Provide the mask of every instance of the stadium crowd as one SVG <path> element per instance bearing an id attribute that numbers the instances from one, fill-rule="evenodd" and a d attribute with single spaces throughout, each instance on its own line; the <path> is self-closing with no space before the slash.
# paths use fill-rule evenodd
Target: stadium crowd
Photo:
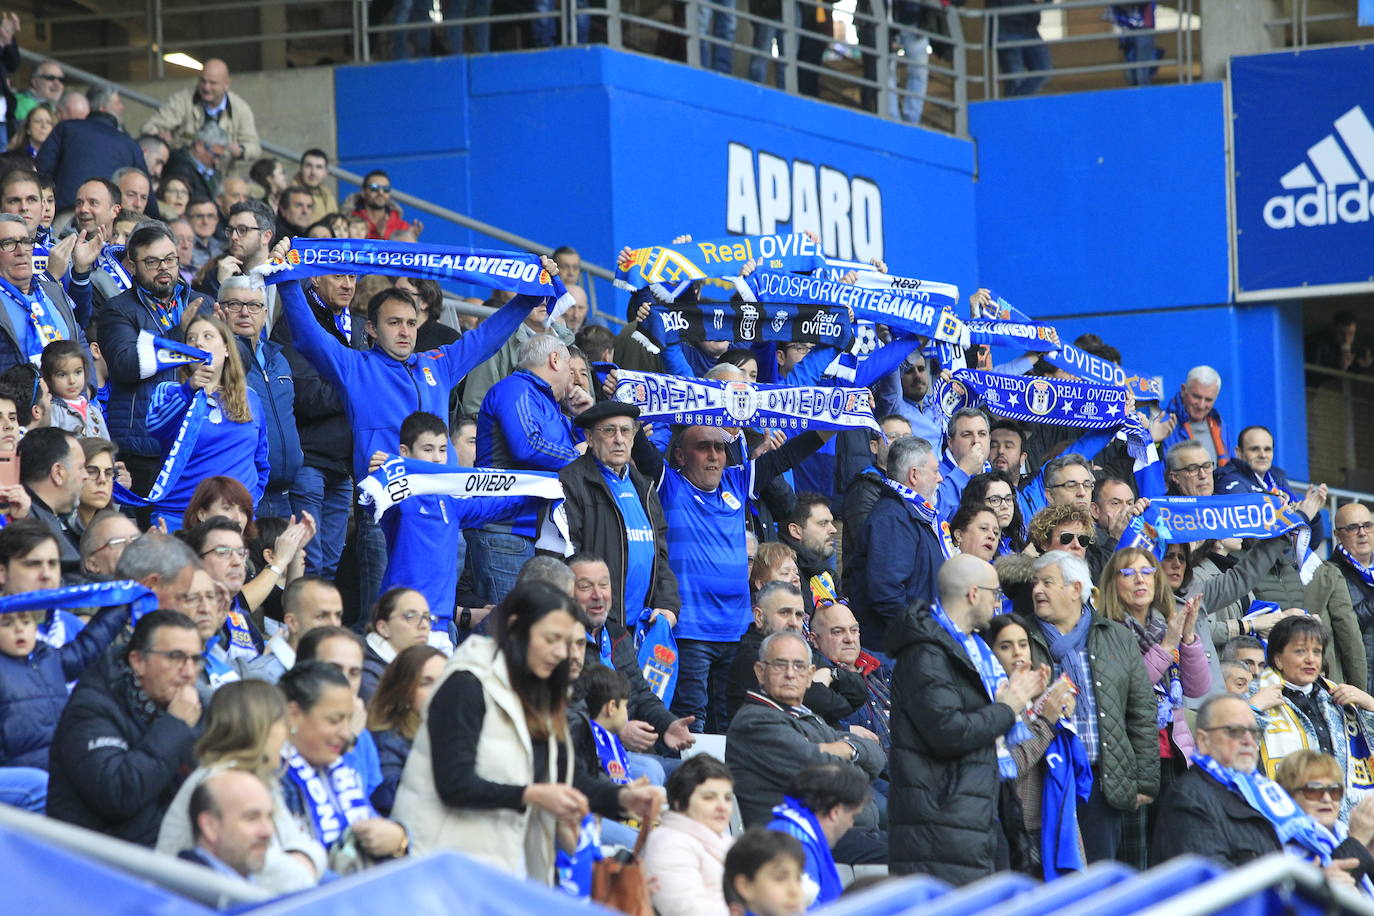
<path id="1" fill-rule="evenodd" d="M 393 858 L 454 849 L 516 876 L 586 894 L 585 872 L 604 851 L 638 842 L 658 912 L 792 914 L 842 893 L 839 865 L 877 865 L 963 884 L 1007 868 L 1049 879 L 1110 858 L 1142 868 L 1188 851 L 1236 865 L 1281 849 L 1317 862 L 1332 880 L 1370 889 L 1373 836 L 1374 518 L 1355 502 L 1327 516 L 1325 486 L 1294 493 L 1265 426 L 1224 422 L 1214 405 L 1224 380 L 1205 365 L 1131 405 L 1129 420 L 1148 439 L 1142 459 L 1123 432 L 1018 420 L 971 402 L 949 409 L 950 375 L 989 354 L 972 345 L 954 362 L 928 339 L 884 327 L 852 382 L 832 372 L 837 350 L 817 342 L 701 340 L 648 347 L 641 330 L 653 296 L 636 291 L 618 333 L 588 314 L 577 252 L 566 246 L 538 263 L 575 303 L 550 319 L 551 299 L 493 289 L 484 320 L 452 317 L 435 280 L 340 273 L 264 284 L 264 265 L 288 259 L 292 237 L 417 242 L 423 227 L 390 202 L 390 178 L 378 170 L 342 205 L 328 186 L 328 155 L 312 149 L 296 164 L 262 158 L 252 112 L 217 59 L 132 135 L 116 93 L 105 86 L 65 95 L 61 66 L 42 62 L 12 109 L 14 135 L 0 177 L 0 800 L 188 860 L 285 895 Z M 620 372 L 812 388 L 869 388 L 875 428 L 759 430 L 711 422 L 666 426 L 612 395 Z M 555 502 L 533 495 L 409 494 L 378 515 L 355 494 L 401 459 L 411 474 L 477 468 L 546 473 L 560 488 L 568 535 L 557 549 L 538 538 Z M 1167 539 L 1143 523 L 1154 499 L 1185 496 L 1205 506 L 1246 494 L 1267 495 L 1301 524 L 1260 537 Z M 999 372 L 1045 386 L 1074 377 L 1029 347 Z M 1107 365 L 1122 362 L 1114 347 L 1090 335 L 1074 344 Z M 1331 537 L 1330 561 L 1308 551 Z"/>

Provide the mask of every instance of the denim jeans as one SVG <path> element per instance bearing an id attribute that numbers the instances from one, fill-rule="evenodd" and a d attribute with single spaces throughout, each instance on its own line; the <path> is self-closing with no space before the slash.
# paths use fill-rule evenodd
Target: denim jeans
<path id="1" fill-rule="evenodd" d="M 999 48 L 997 52 L 999 69 L 1005 78 L 1003 94 L 1009 97 L 1034 94 L 1044 86 L 1050 77 L 1044 75 L 1024 78 L 1018 78 L 1014 75 L 1023 72 L 1048 70 L 1052 65 L 1050 52 L 1043 40 L 1035 44 L 1008 48 Z M 1027 30 L 1004 27 L 998 36 L 999 43 L 1006 41 L 1037 40 L 1041 37 L 1036 29 Z"/>
<path id="2" fill-rule="evenodd" d="M 922 117 L 929 80 L 929 39 L 924 33 L 911 29 L 902 29 L 896 33 L 903 52 L 902 62 L 905 66 L 906 78 L 904 87 L 908 94 L 899 97 L 895 91 L 890 94 L 890 117 L 896 120 L 899 114 L 906 123 L 920 124 Z M 896 68 L 897 60 L 895 56 L 890 58 L 888 79 L 889 89 L 895 89 L 897 84 Z"/>
<path id="3" fill-rule="evenodd" d="M 538 12 L 547 12 L 554 15 L 534 20 L 531 25 L 531 32 L 533 43 L 536 47 L 550 47 L 561 44 L 561 25 L 557 12 L 559 8 L 557 0 L 534 0 L 533 11 Z M 590 16 L 577 16 L 575 22 L 576 42 L 580 44 L 588 43 L 590 28 Z M 586 8 L 589 0 L 577 0 L 576 6 L 580 9 Z"/>
<path id="4" fill-rule="evenodd" d="M 383 532 L 374 520 L 370 509 L 358 507 L 355 513 L 354 546 L 359 579 L 358 589 L 359 616 L 354 628 L 364 633 L 370 621 L 374 605 L 379 598 L 388 560 L 387 546 Z"/>
<path id="5" fill-rule="evenodd" d="M 445 19 L 460 19 L 466 17 L 490 17 L 492 8 L 491 0 L 444 0 L 443 11 Z M 473 53 L 484 54 L 490 52 L 490 43 L 491 23 L 477 23 L 470 26 L 473 43 Z M 455 25 L 448 28 L 448 39 L 450 54 L 464 54 L 463 40 L 464 25 Z"/>
<path id="6" fill-rule="evenodd" d="M 701 67 L 729 75 L 733 71 L 733 49 L 728 45 L 734 41 L 737 25 L 736 17 L 732 14 L 701 6 L 699 10 L 699 33 L 721 39 L 728 44 L 720 44 L 703 40 L 701 44 Z M 735 8 L 737 0 L 711 0 L 719 5 Z"/>
<path id="7" fill-rule="evenodd" d="M 534 557 L 534 541 L 517 535 L 480 529 L 467 531 L 469 561 L 472 565 L 476 591 L 489 604 L 499 603 L 513 589 L 519 573 L 525 562 Z"/>
<path id="8" fill-rule="evenodd" d="M 38 814 L 44 814 L 47 799 L 48 773 L 42 769 L 30 767 L 0 767 L 0 803 Z"/>
<path id="9" fill-rule="evenodd" d="M 1162 56 L 1163 51 L 1155 46 L 1155 36 L 1151 34 L 1139 35 L 1127 33 L 1119 41 L 1126 62 L 1154 62 Z M 1149 85 L 1159 67 L 1151 66 L 1133 68 L 1125 71 L 1127 85 L 1137 86 Z"/>
<path id="10" fill-rule="evenodd" d="M 724 733 L 727 724 L 725 694 L 729 668 L 738 649 L 738 642 L 716 642 L 687 639 L 678 639 L 679 674 L 671 710 L 677 717 L 696 716 L 690 727 L 693 732 Z"/>
<path id="11" fill-rule="evenodd" d="M 390 49 L 389 60 L 408 59 L 407 39 L 413 40 L 418 57 L 428 57 L 431 53 L 431 28 L 423 28 L 414 30 L 400 30 L 388 33 L 387 37 Z M 407 23 L 429 23 L 430 0 L 395 0 L 395 4 L 386 20 L 387 24 L 396 25 Z"/>
<path id="12" fill-rule="evenodd" d="M 655 755 L 626 752 L 629 766 L 629 774 L 632 779 L 642 776 L 646 776 L 651 784 L 657 786 L 663 786 L 666 779 L 665 770 L 659 759 Z"/>
<path id="13" fill-rule="evenodd" d="M 352 481 L 348 475 L 307 466 L 302 466 L 290 491 L 291 510 L 295 515 L 307 510 L 317 522 L 318 533 L 306 546 L 306 573 L 333 580 L 344 546 L 352 497 Z"/>
<path id="14" fill-rule="evenodd" d="M 755 22 L 753 26 L 753 37 L 752 46 L 759 54 L 751 56 L 749 67 L 749 80 L 767 85 L 770 65 L 774 62 L 771 56 L 771 49 L 774 41 L 778 41 L 779 51 L 777 72 L 779 78 L 772 84 L 780 88 L 783 84 L 782 68 L 786 66 L 787 55 L 780 26 L 772 25 Z"/>
<path id="15" fill-rule="evenodd" d="M 254 515 L 255 519 L 274 517 L 288 518 L 293 514 L 289 491 L 283 491 L 278 493 L 265 493 L 255 509 Z"/>

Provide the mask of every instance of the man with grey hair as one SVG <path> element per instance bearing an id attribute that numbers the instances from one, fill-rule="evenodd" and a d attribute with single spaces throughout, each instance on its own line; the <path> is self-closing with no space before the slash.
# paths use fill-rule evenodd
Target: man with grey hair
<path id="1" fill-rule="evenodd" d="M 218 124 L 211 122 L 203 125 L 197 130 L 190 144 L 174 150 L 164 167 L 162 181 L 175 176 L 186 184 L 192 200 L 203 199 L 213 201 L 218 195 L 223 176 L 218 165 L 225 155 L 229 142 L 229 136 Z"/>
<path id="2" fill-rule="evenodd" d="M 987 415 L 975 406 L 958 409 L 950 418 L 945 429 L 945 451 L 940 463 L 942 479 L 935 503 L 946 517 L 951 516 L 961 499 L 963 490 L 972 476 L 992 469 L 987 462 L 989 452 L 990 426 Z"/>
<path id="3" fill-rule="evenodd" d="M 477 466 L 523 470 L 560 471 L 587 450 L 580 432 L 575 435 L 570 417 L 560 407 L 565 398 L 574 417 L 592 406 L 592 395 L 573 384 L 568 347 L 560 337 L 549 331 L 528 336 L 518 345 L 516 371 L 492 386 L 482 400 L 477 423 Z M 469 535 L 469 555 L 472 560 L 476 592 L 489 604 L 499 603 L 512 588 L 521 565 L 534 555 L 535 529 L 532 519 L 519 519 L 511 522 L 489 523 Z"/>
<path id="4" fill-rule="evenodd" d="M 730 722 L 726 747 L 726 762 L 735 777 L 735 794 L 746 826 L 766 824 L 773 807 L 781 801 L 789 778 L 798 769 L 812 764 L 841 762 L 860 768 L 871 783 L 886 766 L 886 756 L 879 743 L 861 729 L 847 730 L 833 728 L 804 704 L 804 696 L 814 674 L 811 648 L 800 633 L 786 629 L 763 639 L 754 668 L 759 688 L 749 691 L 744 704 Z M 853 828 L 834 847 L 835 861 L 848 864 L 886 861 L 887 837 L 878 830 L 878 809 L 871 798 L 856 817 Z"/>
<path id="5" fill-rule="evenodd" d="M 69 120 L 84 120 L 90 113 L 90 107 L 84 93 L 73 90 L 66 92 L 56 104 L 56 113 L 58 122 Z"/>
<path id="6" fill-rule="evenodd" d="M 1083 455 L 1075 453 L 1061 454 L 1047 463 L 1043 471 L 1043 479 L 1047 506 L 1073 504 L 1086 511 L 1090 508 L 1095 481 L 1092 465 Z"/>
<path id="7" fill-rule="evenodd" d="M 509 377 L 521 364 L 520 351 L 525 342 L 535 335 L 551 333 L 566 346 L 574 343 L 574 334 L 560 322 L 548 322 L 547 308 L 537 307 L 532 310 L 510 338 L 498 351 L 467 375 L 461 403 L 463 413 L 478 415 L 487 392 L 499 382 Z"/>
<path id="8" fill-rule="evenodd" d="M 575 575 L 572 569 L 561 559 L 551 556 L 539 555 L 531 558 L 522 565 L 516 581 L 516 585 L 532 582 L 541 582 L 554 588 L 570 597 L 574 596 Z"/>
<path id="9" fill-rule="evenodd" d="M 50 173 L 54 177 L 56 207 L 59 212 L 73 207 L 77 187 L 92 176 L 105 177 L 124 167 L 131 166 L 147 170 L 141 147 L 122 130 L 118 117 L 124 109 L 117 93 L 107 95 L 102 90 L 87 106 L 90 112 L 60 121 L 40 148 L 35 163 L 38 171 Z"/>
<path id="10" fill-rule="evenodd" d="M 235 159 L 258 159 L 262 152 L 253 112 L 242 97 L 230 91 L 231 77 L 226 62 L 217 58 L 209 58 L 204 63 L 194 87 L 176 91 L 144 124 L 140 133 L 159 135 L 172 146 L 186 145 L 207 124 L 217 125 L 224 134 L 222 155 Z"/>
<path id="11" fill-rule="evenodd" d="M 79 304 L 89 310 L 91 291 L 89 277 L 100 250 L 99 238 L 77 239 L 71 249 L 73 298 L 68 296 L 61 284 L 34 270 L 33 235 L 24 218 L 14 213 L 0 213 L 0 277 L 27 297 L 41 289 L 51 304 L 51 321 L 59 338 L 84 342 L 76 312 Z M 31 330 L 31 316 L 12 304 L 0 310 L 0 373 L 20 364 L 26 364 L 42 355 L 42 344 Z"/>
<path id="12" fill-rule="evenodd" d="M 1216 464 L 1212 454 L 1199 442 L 1190 438 L 1173 443 L 1165 453 L 1166 475 L 1169 495 L 1212 496 L 1215 490 L 1215 475 Z"/>
<path id="13" fill-rule="evenodd" d="M 885 486 L 855 539 L 855 557 L 846 560 L 853 565 L 850 577 L 852 609 L 861 626 L 863 648 L 875 653 L 885 653 L 887 629 L 916 602 L 930 602 L 936 599 L 936 574 L 941 563 L 955 552 L 947 525 L 933 504 L 942 479 L 937 456 L 929 441 L 908 435 L 893 440 L 888 451 Z"/>
<path id="14" fill-rule="evenodd" d="M 1221 378 L 1214 368 L 1206 365 L 1199 365 L 1191 369 L 1179 391 L 1164 408 L 1164 412 L 1174 418 L 1175 426 L 1164 440 L 1164 446 L 1168 448 L 1179 442 L 1188 441 L 1195 442 L 1205 450 L 1215 464 L 1226 464 L 1229 459 L 1227 448 L 1228 439 L 1221 416 L 1214 406 L 1221 387 Z"/>
<path id="15" fill-rule="evenodd" d="M 147 208 L 152 192 L 152 183 L 147 173 L 142 169 L 132 166 L 117 169 L 111 176 L 111 180 L 119 187 L 121 193 L 120 202 L 122 213 L 143 214 Z"/>
<path id="16" fill-rule="evenodd" d="M 1102 617 L 1092 606 L 1093 586 L 1087 561 L 1066 551 L 1052 550 L 1035 560 L 1031 594 L 1036 621 L 1029 632 L 1033 663 L 1052 665 L 1054 678 L 1067 677 L 1077 689 L 1072 721 L 1094 771 L 1094 784 L 1089 800 L 1078 804 L 1079 825 L 1088 862 L 1116 858 L 1123 842 L 1123 813 L 1153 801 L 1160 784 L 1159 745 L 1156 696 L 1135 637 L 1125 626 Z"/>
<path id="17" fill-rule="evenodd" d="M 35 66 L 30 77 L 29 88 L 16 94 L 15 120 L 22 123 L 33 108 L 44 103 L 55 106 L 60 100 L 65 86 L 65 72 L 57 61 L 49 59 L 42 61 Z"/>
<path id="18" fill-rule="evenodd" d="M 134 579 L 158 595 L 158 608 L 192 614 L 197 609 L 187 606 L 185 597 L 191 586 L 195 570 L 200 565 L 192 550 L 184 542 L 153 530 L 126 543 L 114 570 L 115 579 Z"/>
<path id="19" fill-rule="evenodd" d="M 295 390 L 291 365 L 281 345 L 265 337 L 263 331 L 268 315 L 265 298 L 267 294 L 261 279 L 255 275 L 242 273 L 225 278 L 219 288 L 215 310 L 229 326 L 236 338 L 249 388 L 258 394 L 265 416 L 258 418 L 267 430 L 271 474 L 255 513 L 256 517 L 289 517 L 293 515 L 290 493 L 303 462 L 303 453 L 294 410 Z M 231 219 L 231 246 L 234 242 L 233 227 L 236 222 L 254 227 L 250 213 L 236 213 Z"/>
<path id="20" fill-rule="evenodd" d="M 165 140 L 158 136 L 145 134 L 139 137 L 137 142 L 143 153 L 148 174 L 155 180 L 161 179 L 162 170 L 170 155 L 171 149 Z"/>

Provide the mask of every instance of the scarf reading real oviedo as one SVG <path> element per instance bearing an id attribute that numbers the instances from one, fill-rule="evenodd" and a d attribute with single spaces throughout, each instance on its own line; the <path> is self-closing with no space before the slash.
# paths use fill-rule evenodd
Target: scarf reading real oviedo
<path id="1" fill-rule="evenodd" d="M 881 431 L 872 415 L 871 391 L 861 388 L 837 388 L 759 384 L 742 381 L 726 382 L 707 379 L 691 379 L 663 374 L 618 370 L 614 397 L 620 401 L 637 405 L 643 420 L 665 420 L 678 424 L 801 430 L 814 429 L 865 429 Z"/>

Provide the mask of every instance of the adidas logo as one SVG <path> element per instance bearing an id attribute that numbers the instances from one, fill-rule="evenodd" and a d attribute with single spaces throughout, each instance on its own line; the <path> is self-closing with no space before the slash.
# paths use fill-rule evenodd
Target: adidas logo
<path id="1" fill-rule="evenodd" d="M 1310 189 L 1306 193 L 1276 195 L 1265 202 L 1263 215 L 1267 226 L 1276 229 L 1370 222 L 1371 198 L 1370 182 L 1374 180 L 1374 128 L 1359 105 L 1334 120 L 1334 131 L 1307 150 L 1312 167 L 1305 161 L 1282 176 L 1279 183 L 1287 191 Z"/>

